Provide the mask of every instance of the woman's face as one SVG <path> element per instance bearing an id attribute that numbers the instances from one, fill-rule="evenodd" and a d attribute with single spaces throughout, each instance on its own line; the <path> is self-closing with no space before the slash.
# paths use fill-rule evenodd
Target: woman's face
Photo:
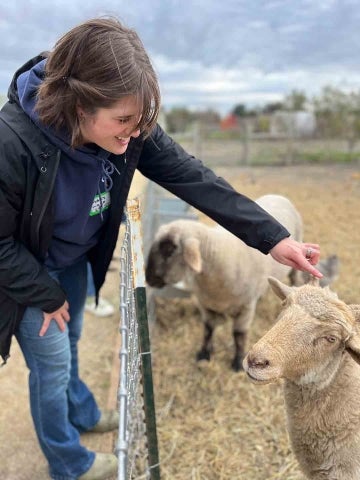
<path id="1" fill-rule="evenodd" d="M 100 108 L 93 114 L 86 113 L 79 105 L 77 112 L 79 116 L 81 132 L 85 143 L 94 143 L 105 150 L 118 155 L 125 153 L 131 137 L 137 138 L 140 134 L 140 130 L 136 129 L 141 115 L 139 111 L 137 100 L 135 96 L 130 95 L 118 101 L 109 108 Z"/>

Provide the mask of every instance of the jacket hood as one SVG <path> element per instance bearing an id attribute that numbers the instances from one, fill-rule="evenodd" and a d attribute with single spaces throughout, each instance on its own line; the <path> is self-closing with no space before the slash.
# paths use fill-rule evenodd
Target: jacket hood
<path id="1" fill-rule="evenodd" d="M 30 70 L 36 65 L 43 61 L 46 57 L 45 54 L 41 54 L 33 58 L 28 61 L 16 71 L 10 84 L 8 91 L 8 98 L 10 102 L 16 103 L 20 105 L 18 94 L 17 79 L 21 74 Z"/>
<path id="2" fill-rule="evenodd" d="M 38 113 L 35 111 L 37 91 L 45 76 L 45 71 L 46 59 L 42 59 L 28 70 L 24 71 L 18 75 L 16 80 L 17 94 L 20 105 L 28 115 L 35 123 L 39 124 Z"/>

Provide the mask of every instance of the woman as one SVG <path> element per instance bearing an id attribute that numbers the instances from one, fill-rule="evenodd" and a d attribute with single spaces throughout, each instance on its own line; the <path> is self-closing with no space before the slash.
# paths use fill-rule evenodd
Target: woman
<path id="1" fill-rule="evenodd" d="M 80 444 L 80 433 L 86 431 L 108 431 L 117 427 L 116 412 L 100 412 L 93 395 L 78 376 L 77 343 L 80 337 L 86 290 L 87 260 L 91 263 L 97 295 L 103 283 L 116 243 L 123 210 L 135 169 L 203 212 L 253 247 L 270 254 L 278 261 L 320 277 L 320 273 L 313 267 L 319 260 L 319 247 L 315 244 L 301 244 L 292 240 L 285 229 L 251 200 L 239 194 L 225 181 L 217 176 L 170 139 L 156 123 L 160 102 L 159 83 L 138 35 L 113 19 L 92 19 L 74 28 L 59 39 L 51 53 L 39 55 L 17 70 L 9 90 L 9 101 L 2 109 L 0 117 L 0 352 L 5 362 L 9 354 L 12 333 L 16 335 L 29 369 L 31 411 L 39 442 L 49 465 L 50 477 L 56 480 L 100 480 L 116 472 L 116 459 L 113 455 L 91 452 Z"/>

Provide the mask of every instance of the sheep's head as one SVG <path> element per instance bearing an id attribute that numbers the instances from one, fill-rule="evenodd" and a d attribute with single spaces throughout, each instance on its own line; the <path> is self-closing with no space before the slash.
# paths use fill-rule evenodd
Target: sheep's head
<path id="1" fill-rule="evenodd" d="M 257 383 L 267 383 L 283 378 L 299 384 L 316 383 L 320 384 L 329 381 L 332 373 L 336 370 L 344 352 L 348 351 L 356 361 L 360 364 L 360 330 L 356 322 L 360 322 L 360 305 L 347 305 L 338 299 L 337 295 L 327 287 L 321 289 L 315 282 L 299 287 L 290 287 L 271 277 L 269 282 L 273 290 L 283 301 L 283 307 L 277 322 L 251 349 L 244 360 L 244 368 L 251 380 Z"/>
<path id="2" fill-rule="evenodd" d="M 202 262 L 200 250 L 200 241 L 185 228 L 185 223 L 180 220 L 161 226 L 155 237 L 154 241 L 150 249 L 145 270 L 146 280 L 149 285 L 153 287 L 161 288 L 167 285 L 175 284 L 186 279 L 186 275 L 189 270 L 196 273 L 200 273 L 202 269 Z"/>

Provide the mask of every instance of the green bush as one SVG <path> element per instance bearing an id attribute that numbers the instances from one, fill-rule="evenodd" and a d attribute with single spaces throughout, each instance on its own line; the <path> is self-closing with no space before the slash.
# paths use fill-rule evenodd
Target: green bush
<path id="1" fill-rule="evenodd" d="M 294 159 L 295 162 L 306 163 L 318 163 L 316 164 L 325 163 L 340 163 L 342 164 L 347 163 L 351 163 L 359 159 L 360 159 L 360 152 L 354 152 L 328 151 L 319 151 L 315 152 L 297 152 L 297 153 Z"/>

